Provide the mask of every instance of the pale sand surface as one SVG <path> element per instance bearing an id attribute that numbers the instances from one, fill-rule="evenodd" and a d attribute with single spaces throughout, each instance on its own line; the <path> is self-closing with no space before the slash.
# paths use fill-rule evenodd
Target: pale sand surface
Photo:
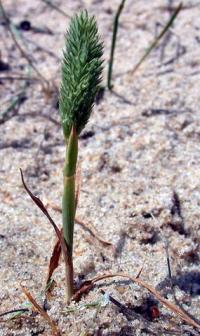
<path id="1" fill-rule="evenodd" d="M 91 136 L 80 140 L 80 155 L 82 182 L 77 216 L 95 227 L 100 237 L 113 243 L 117 248 L 115 255 L 110 247 L 105 247 L 79 225 L 75 226 L 74 263 L 76 278 L 90 279 L 104 273 L 123 272 L 136 276 L 142 266 L 141 278 L 153 286 L 173 302 L 168 275 L 164 241 L 168 240 L 173 276 L 178 300 L 189 313 L 200 319 L 199 297 L 200 293 L 199 249 L 200 227 L 200 113 L 199 109 L 200 93 L 199 89 L 200 77 L 200 26 L 199 22 L 200 8 L 199 1 L 183 1 L 184 8 L 177 19 L 171 31 L 134 76 L 130 72 L 154 37 L 156 32 L 169 18 L 168 1 L 127 0 L 120 22 L 114 67 L 114 93 L 106 92 L 103 100 L 95 106 L 93 115 L 83 134 L 92 131 Z M 0 123 L 0 313 L 25 306 L 27 302 L 19 283 L 25 285 L 42 306 L 49 259 L 55 239 L 53 228 L 25 193 L 20 178 L 19 167 L 23 169 L 27 183 L 33 192 L 42 199 L 45 204 L 60 205 L 62 193 L 62 170 L 64 158 L 64 147 L 61 127 L 43 116 L 50 116 L 59 122 L 59 113 L 52 98 L 46 99 L 39 83 L 33 82 L 26 91 L 27 99 L 20 107 L 16 115 L 8 114 L 8 119 Z M 199 335 L 195 330 L 156 301 L 152 305 L 158 305 L 161 317 L 148 321 L 148 308 L 154 298 L 148 291 L 122 279 L 104 281 L 82 298 L 78 304 L 72 303 L 70 307 L 76 310 L 69 312 L 64 301 L 64 266 L 62 262 L 54 275 L 57 286 L 50 301 L 48 313 L 57 323 L 63 335 Z M 53 34 L 43 34 L 32 31 L 23 33 L 24 38 L 21 42 L 42 74 L 59 85 L 60 79 L 60 62 L 64 40 L 64 33 L 70 21 L 41 1 L 6 0 L 2 1 L 8 14 L 15 24 L 27 18 L 35 28 L 48 28 Z M 105 82 L 112 32 L 113 17 L 119 1 L 60 1 L 54 3 L 71 15 L 83 8 L 96 15 L 105 48 Z M 51 329 L 40 315 L 34 316 L 23 317 L 0 324 L 0 336 L 51 335 Z M 2 60 L 10 62 L 11 71 L 0 75 L 27 73 L 27 62 L 21 57 L 5 27 L 1 23 L 0 28 L 1 37 L 0 44 Z M 24 84 L 20 81 L 2 81 L 0 86 L 1 114 L 8 106 L 11 100 Z M 138 315 L 126 316 L 102 294 L 101 289 Z M 58 225 L 61 225 L 61 214 L 49 207 L 50 212 Z M 54 57 L 37 48 L 30 40 L 54 53 Z M 100 301 L 99 306 L 88 307 L 84 304 Z M 179 212 L 176 200 L 179 199 L 181 208 Z M 180 2 L 172 1 L 175 6 Z"/>

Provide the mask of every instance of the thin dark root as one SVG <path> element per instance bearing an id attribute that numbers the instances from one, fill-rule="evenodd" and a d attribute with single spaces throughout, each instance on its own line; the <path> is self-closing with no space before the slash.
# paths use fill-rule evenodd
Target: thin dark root
<path id="1" fill-rule="evenodd" d="M 5 312 L 0 314 L 0 317 L 2 317 L 9 314 L 21 312 L 22 313 L 30 312 L 31 311 L 27 308 L 20 308 L 22 309 L 18 308 L 20 309 L 15 309 L 8 311 Z"/>

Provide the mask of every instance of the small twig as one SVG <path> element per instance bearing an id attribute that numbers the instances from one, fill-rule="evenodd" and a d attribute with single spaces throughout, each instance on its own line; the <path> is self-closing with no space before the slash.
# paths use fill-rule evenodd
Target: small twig
<path id="1" fill-rule="evenodd" d="M 186 314 L 193 319 L 193 316 L 183 308 L 181 304 L 178 300 L 176 296 L 175 287 L 173 281 L 171 268 L 170 257 L 169 258 L 168 242 L 166 241 L 165 247 L 167 260 L 168 274 L 170 281 L 171 288 L 174 300 L 177 306 Z M 195 320 L 198 322 L 196 319 Z"/>
<path id="2" fill-rule="evenodd" d="M 173 289 L 172 273 L 171 268 L 169 253 L 169 242 L 165 239 L 164 243 L 165 243 L 166 258 L 167 260 L 168 276 L 170 280 L 172 289 Z"/>
<path id="3" fill-rule="evenodd" d="M 107 241 L 100 237 L 98 232 L 97 231 L 91 223 L 84 223 L 86 222 L 80 219 L 81 218 L 76 217 L 75 220 L 75 222 L 81 226 L 87 231 L 100 242 L 104 245 L 114 247 L 112 243 Z M 54 210 L 59 212 L 63 212 L 62 211 L 61 207 L 58 206 L 49 202 L 48 201 L 47 206 L 49 206 Z"/>
<path id="4" fill-rule="evenodd" d="M 12 113 L 12 115 L 8 117 L 7 115 L 17 107 L 19 108 L 22 103 L 23 103 L 26 98 L 26 91 L 29 85 L 29 79 L 25 79 L 25 81 L 21 88 L 21 90 L 16 94 L 14 98 L 12 98 L 10 105 L 2 112 L 0 114 L 1 118 L 0 120 L 0 124 L 3 123 L 18 113 Z M 7 116 L 7 118 L 4 117 Z M 31 80 L 31 77 L 30 78 Z"/>
<path id="5" fill-rule="evenodd" d="M 20 169 L 22 183 L 25 189 L 31 198 L 34 202 L 41 210 L 49 220 L 53 227 L 56 233 L 56 234 L 60 241 L 60 244 L 62 241 L 60 231 L 55 223 L 49 214 L 47 210 L 40 199 L 34 195 L 33 194 L 27 186 L 24 180 L 22 169 Z"/>
<path id="6" fill-rule="evenodd" d="M 175 6 L 169 5 L 167 6 L 159 6 L 158 8 L 159 10 L 173 12 L 176 8 Z M 200 5 L 199 1 L 198 3 L 189 5 L 184 5 L 182 6 L 182 10 L 186 10 L 194 8 L 200 6 Z"/>
<path id="7" fill-rule="evenodd" d="M 33 194 L 27 186 L 24 180 L 22 169 L 20 169 L 22 183 L 26 191 L 29 195 L 35 204 L 38 206 L 45 216 L 46 216 L 53 227 L 58 238 L 60 242 L 65 263 L 66 269 L 66 271 L 69 276 L 70 277 L 72 273 L 72 269 L 71 260 L 69 252 L 69 249 L 65 240 L 59 229 L 51 217 L 41 200 Z"/>
<path id="8" fill-rule="evenodd" d="M 119 18 L 124 6 L 125 2 L 125 0 L 122 0 L 119 6 L 114 19 L 113 33 L 112 38 L 111 50 L 109 64 L 108 73 L 107 86 L 109 90 L 112 90 L 112 86 L 113 87 L 111 83 L 112 77 L 112 73 L 114 58 L 114 54 L 116 42 L 117 33 L 118 29 L 119 22 Z"/>
<path id="9" fill-rule="evenodd" d="M 25 94 L 26 86 L 24 86 L 24 87 L 12 100 L 9 106 L 2 112 L 1 111 L 0 118 L 1 116 L 0 123 L 0 124 L 4 122 L 5 121 L 4 119 L 6 115 L 18 106 L 19 107 L 22 102 L 23 102 L 25 98 Z"/>
<path id="10" fill-rule="evenodd" d="M 52 335 L 55 336 L 61 336 L 61 334 L 57 326 L 57 325 L 54 320 L 52 320 L 46 311 L 41 307 L 40 306 L 33 297 L 31 293 L 30 293 L 26 287 L 21 285 L 21 287 L 24 293 L 28 299 L 32 304 L 35 308 L 49 324 L 52 330 Z"/>
<path id="11" fill-rule="evenodd" d="M 108 294 L 109 296 L 109 301 L 115 305 L 119 310 L 119 312 L 123 314 L 129 322 L 130 321 L 136 319 L 137 319 L 141 320 L 144 324 L 146 330 L 152 335 L 158 335 L 158 330 L 156 326 L 156 334 L 155 331 L 148 323 L 147 319 L 140 314 L 135 312 L 134 310 L 129 308 L 124 304 L 115 299 L 112 295 Z M 105 291 L 101 289 L 102 294 L 106 295 L 105 294 Z M 162 329 L 161 333 L 163 331 Z"/>
<path id="12" fill-rule="evenodd" d="M 70 18 L 70 15 L 69 15 L 64 11 L 57 6 L 49 0 L 40 0 L 45 3 L 51 7 L 64 16 L 68 18 Z"/>
<path id="13" fill-rule="evenodd" d="M 76 223 L 80 225 L 86 230 L 94 237 L 100 242 L 104 245 L 113 247 L 114 248 L 113 244 L 111 242 L 107 241 L 100 237 L 99 233 L 97 231 L 92 224 L 86 223 L 82 220 L 81 219 L 76 217 L 75 220 Z"/>
<path id="14" fill-rule="evenodd" d="M 20 312 L 24 313 L 29 312 L 31 311 L 27 308 L 20 308 L 22 309 L 18 308 L 20 309 L 13 309 L 9 311 L 7 311 L 3 313 L 0 314 L 0 317 L 2 317 L 6 315 L 8 315 L 14 313 L 19 313 L 17 312 L 21 313 Z"/>
<path id="15" fill-rule="evenodd" d="M 131 75 L 135 74 L 135 73 L 138 69 L 140 66 L 149 55 L 154 48 L 155 50 L 155 48 L 161 39 L 172 25 L 177 16 L 181 10 L 182 8 L 182 4 L 181 2 L 169 20 L 160 33 L 153 42 L 150 46 L 146 51 L 140 60 L 136 65 L 132 71 L 131 70 Z"/>
<path id="16" fill-rule="evenodd" d="M 143 287 L 153 294 L 164 306 L 178 315 L 186 322 L 196 328 L 200 329 L 200 324 L 197 322 L 191 317 L 181 308 L 170 302 L 166 299 L 162 297 L 160 293 L 150 285 L 145 282 L 139 278 L 130 276 L 129 274 L 121 273 L 116 273 L 112 274 L 106 274 L 95 278 L 90 281 L 87 281 L 87 285 L 82 284 L 85 286 L 84 290 L 83 292 L 82 288 L 78 291 L 77 291 L 72 299 L 76 300 L 76 299 L 80 297 L 80 293 L 82 294 L 81 295 L 87 291 L 88 289 L 92 289 L 95 284 L 96 283 L 102 280 L 110 278 L 118 277 L 127 278 L 132 281 Z"/>
<path id="17" fill-rule="evenodd" d="M 176 296 L 174 284 L 173 282 L 172 271 L 170 260 L 169 249 L 169 243 L 166 237 L 163 237 L 163 235 L 160 229 L 159 229 L 162 240 L 164 244 L 166 254 L 167 264 L 168 272 L 168 276 L 170 283 L 171 290 L 173 297 L 174 300 L 176 304 L 181 310 L 184 313 L 193 320 L 194 320 L 198 323 L 199 323 L 190 313 L 185 310 L 179 302 Z M 151 215 L 153 219 L 155 222 L 157 221 L 152 212 Z M 181 211 L 179 208 L 179 212 Z"/>
<path id="18" fill-rule="evenodd" d="M 128 308 L 123 304 L 117 300 L 111 295 L 109 293 L 109 301 L 113 303 L 114 305 L 118 307 L 120 312 L 129 320 L 133 319 L 134 316 L 134 318 L 138 318 L 138 317 L 143 320 L 144 320 L 144 318 L 138 314 L 134 312 L 134 311 L 129 308 Z M 101 290 L 102 294 L 106 295 L 104 290 Z"/>
<path id="19" fill-rule="evenodd" d="M 28 63 L 31 67 L 37 74 L 41 80 L 42 85 L 43 85 L 44 87 L 43 82 L 45 82 L 46 86 L 49 87 L 49 82 L 38 70 L 32 61 L 29 55 L 27 55 L 27 54 L 21 46 L 17 40 L 14 33 L 13 32 L 12 28 L 12 24 L 9 17 L 8 17 L 6 12 L 4 8 L 1 0 L 0 1 L 0 8 L 3 16 L 6 22 L 8 29 L 13 40 L 13 41 L 20 52 L 23 58 L 25 58 Z"/>
<path id="20" fill-rule="evenodd" d="M 30 82 L 35 81 L 39 81 L 39 78 L 35 77 L 30 77 L 22 75 L 18 75 L 20 76 L 0 76 L 0 81 L 3 80 L 11 80 L 9 81 L 16 80 L 26 80 Z"/>
<path id="21" fill-rule="evenodd" d="M 58 238 L 58 240 L 55 244 L 53 250 L 52 255 L 50 259 L 48 271 L 47 281 L 47 285 L 49 283 L 51 279 L 53 274 L 57 267 L 58 267 L 61 253 L 60 241 Z M 115 248 L 112 243 L 109 242 L 102 239 L 97 232 L 93 226 L 92 230 L 89 226 L 92 226 L 88 224 L 87 224 L 78 218 L 75 218 L 75 222 L 80 225 L 86 230 L 94 237 L 105 246 L 111 246 L 113 249 L 114 250 Z M 47 207 L 49 206 L 53 209 L 60 212 L 61 214 L 62 210 L 59 206 L 55 205 L 52 204 L 48 202 L 46 205 Z M 63 238 L 63 231 L 61 228 L 60 233 L 62 236 Z"/>

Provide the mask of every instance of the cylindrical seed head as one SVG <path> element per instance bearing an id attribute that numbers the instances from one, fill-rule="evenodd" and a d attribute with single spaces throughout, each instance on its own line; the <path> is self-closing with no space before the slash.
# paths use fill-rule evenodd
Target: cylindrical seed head
<path id="1" fill-rule="evenodd" d="M 103 62 L 101 58 L 103 53 L 103 45 L 99 38 L 96 21 L 94 17 L 89 17 L 87 11 L 84 11 L 72 18 L 69 29 L 66 36 L 66 43 L 62 68 L 62 80 L 60 94 L 59 105 L 65 138 L 68 139 L 73 125 L 75 127 L 78 134 L 79 134 L 85 126 L 90 116 L 94 102 L 95 96 L 98 90 L 101 79 L 102 67 Z"/>

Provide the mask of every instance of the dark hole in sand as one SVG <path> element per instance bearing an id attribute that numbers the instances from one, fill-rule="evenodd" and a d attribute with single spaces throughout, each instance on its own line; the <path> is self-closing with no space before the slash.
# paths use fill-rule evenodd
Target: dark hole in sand
<path id="1" fill-rule="evenodd" d="M 30 31 L 32 27 L 31 26 L 31 22 L 27 20 L 24 20 L 20 22 L 18 28 L 21 30 L 26 31 Z"/>
<path id="2" fill-rule="evenodd" d="M 151 213 L 145 212 L 146 211 L 142 212 L 142 216 L 146 219 L 150 219 L 151 218 L 152 220 L 152 216 Z"/>

